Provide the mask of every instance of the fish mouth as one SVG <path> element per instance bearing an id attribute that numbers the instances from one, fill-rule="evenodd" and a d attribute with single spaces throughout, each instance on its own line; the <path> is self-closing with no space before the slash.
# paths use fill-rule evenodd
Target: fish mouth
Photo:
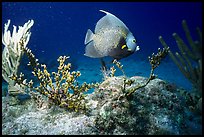
<path id="1" fill-rule="evenodd" d="M 140 48 L 139 46 L 136 46 L 135 52 L 141 49 Z"/>

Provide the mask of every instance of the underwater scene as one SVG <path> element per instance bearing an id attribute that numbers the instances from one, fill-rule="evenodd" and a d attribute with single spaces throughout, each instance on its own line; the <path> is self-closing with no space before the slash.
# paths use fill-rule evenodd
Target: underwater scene
<path id="1" fill-rule="evenodd" d="M 8 135 L 202 135 L 202 2 L 2 2 L 2 135 Z"/>

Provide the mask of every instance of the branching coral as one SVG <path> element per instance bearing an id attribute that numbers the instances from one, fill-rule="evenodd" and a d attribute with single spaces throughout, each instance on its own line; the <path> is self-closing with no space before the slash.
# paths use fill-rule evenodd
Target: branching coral
<path id="1" fill-rule="evenodd" d="M 198 27 L 197 30 L 199 38 L 199 41 L 194 41 L 192 38 L 186 22 L 187 21 L 183 20 L 182 24 L 186 37 L 191 48 L 190 50 L 187 45 L 185 43 L 180 37 L 177 33 L 173 33 L 173 37 L 175 38 L 177 44 L 180 51 L 180 53 L 176 52 L 174 55 L 169 49 L 169 54 L 172 59 L 186 78 L 190 81 L 195 89 L 201 93 L 198 94 L 202 94 L 202 33 Z M 159 38 L 159 39 L 161 43 L 164 47 L 168 47 L 168 46 L 162 37 L 161 35 Z"/>
<path id="2" fill-rule="evenodd" d="M 126 76 L 126 75 L 123 69 L 123 65 L 118 61 L 115 59 L 113 60 L 113 64 L 114 64 L 120 69 L 124 76 Z"/>
<path id="3" fill-rule="evenodd" d="M 5 47 L 4 48 L 2 54 L 2 74 L 3 78 L 8 84 L 8 90 L 9 94 L 16 95 L 14 94 L 24 93 L 24 90 L 20 88 L 21 87 L 8 77 L 12 75 L 17 75 L 18 72 L 21 59 L 24 53 L 21 49 L 21 45 L 19 43 L 20 41 L 24 41 L 24 45 L 22 46 L 26 47 L 30 38 L 31 35 L 30 28 L 33 26 L 34 22 L 33 20 L 30 20 L 26 23 L 25 23 L 23 27 L 21 26 L 20 25 L 18 31 L 16 31 L 16 26 L 13 26 L 13 31 L 11 36 L 11 32 L 8 29 L 10 24 L 10 20 L 8 20 L 8 23 L 4 25 L 4 34 L 2 34 L 2 42 Z"/>
<path id="4" fill-rule="evenodd" d="M 166 47 L 161 50 L 162 49 L 158 48 L 158 53 L 155 55 L 153 52 L 152 57 L 148 57 L 149 59 L 149 61 L 151 66 L 151 70 L 150 75 L 148 79 L 145 83 L 137 85 L 137 86 L 131 88 L 130 87 L 127 91 L 126 86 L 130 86 L 135 82 L 132 80 L 127 78 L 123 69 L 123 65 L 118 61 L 117 60 L 113 60 L 113 64 L 115 64 L 122 72 L 124 76 L 123 78 L 124 82 L 123 89 L 124 94 L 120 96 L 120 98 L 127 97 L 131 95 L 137 90 L 143 87 L 144 87 L 152 80 L 157 76 L 154 75 L 154 71 L 160 64 L 162 59 L 164 59 L 168 53 L 169 47 Z M 115 73 L 116 69 L 115 70 L 114 66 L 110 68 L 110 76 L 108 74 L 107 77 L 112 77 L 113 77 Z"/>
<path id="5" fill-rule="evenodd" d="M 110 77 L 114 77 L 116 70 L 114 66 L 113 66 L 109 69 L 101 69 L 101 71 L 103 75 L 104 80 L 108 79 Z"/>
<path id="6" fill-rule="evenodd" d="M 16 74 L 12 76 L 11 79 L 16 81 L 16 83 L 17 83 L 23 87 L 27 86 L 46 96 L 56 104 L 60 106 L 60 107 L 64 107 L 68 109 L 77 111 L 82 110 L 86 110 L 86 106 L 84 98 L 85 96 L 84 92 L 88 91 L 90 88 L 97 87 L 99 83 L 95 83 L 87 84 L 85 81 L 81 86 L 77 80 L 76 79 L 82 74 L 78 71 L 76 71 L 70 72 L 71 65 L 70 63 L 66 64 L 65 65 L 65 61 L 70 57 L 62 56 L 60 56 L 57 61 L 59 62 L 59 64 L 57 72 L 52 72 L 51 74 L 49 73 L 45 64 L 40 64 L 31 51 L 31 50 L 26 47 L 22 46 L 25 44 L 21 41 L 22 49 L 26 54 L 28 57 L 30 62 L 27 64 L 32 67 L 32 72 L 34 76 L 36 76 L 40 83 L 40 85 L 36 87 L 33 87 L 33 82 L 31 81 L 27 83 L 22 74 L 18 78 Z M 73 93 L 69 92 L 72 91 Z M 56 85 L 53 84 L 55 83 Z"/>
<path id="7" fill-rule="evenodd" d="M 155 55 L 153 52 L 152 57 L 148 57 L 149 59 L 150 64 L 151 66 L 151 70 L 150 75 L 147 81 L 146 82 L 146 83 L 139 85 L 129 89 L 129 90 L 126 91 L 125 88 L 126 83 L 127 85 L 131 85 L 134 81 L 126 79 L 124 79 L 124 91 L 126 92 L 126 96 L 130 96 L 132 94 L 137 90 L 140 88 L 145 87 L 151 80 L 155 78 L 154 72 L 155 68 L 157 68 L 160 64 L 162 59 L 165 58 L 168 53 L 169 48 L 167 47 L 163 48 L 162 51 L 159 47 L 158 49 L 158 53 Z"/>
<path id="8" fill-rule="evenodd" d="M 158 49 L 158 53 L 155 55 L 153 52 L 152 57 L 148 57 L 149 59 L 150 64 L 151 66 L 151 70 L 150 75 L 148 79 L 145 83 L 141 84 L 138 85 L 127 90 L 126 87 L 126 86 L 130 86 L 135 82 L 132 80 L 127 78 L 123 69 L 123 66 L 119 61 L 115 60 L 117 59 L 113 60 L 113 64 L 114 64 L 120 69 L 124 76 L 123 78 L 124 82 L 123 89 L 124 94 L 120 96 L 120 98 L 127 97 L 131 95 L 137 90 L 143 87 L 144 87 L 152 80 L 157 76 L 154 75 L 154 71 L 160 64 L 162 59 L 164 59 L 168 53 L 169 47 L 166 47 L 161 50 L 159 47 Z M 113 77 L 115 73 L 116 69 L 115 70 L 114 66 L 109 69 L 111 70 L 104 69 L 104 72 L 102 71 L 105 75 L 106 77 L 106 79 L 110 77 Z M 107 73 L 105 72 L 109 72 L 110 73 L 105 74 Z"/>
<path id="9" fill-rule="evenodd" d="M 114 66 L 110 67 L 112 68 L 107 68 L 107 67 L 104 61 L 101 59 L 102 66 L 101 71 L 103 75 L 104 79 L 105 80 L 109 78 L 110 77 L 114 77 L 116 70 Z M 118 61 L 116 60 L 118 59 L 115 59 L 111 62 L 114 64 L 120 69 L 124 76 L 126 76 L 124 70 L 123 69 L 123 65 Z"/>

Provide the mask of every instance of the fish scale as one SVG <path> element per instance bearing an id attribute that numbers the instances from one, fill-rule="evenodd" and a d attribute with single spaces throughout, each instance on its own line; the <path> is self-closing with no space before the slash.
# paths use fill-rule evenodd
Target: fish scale
<path id="1" fill-rule="evenodd" d="M 106 56 L 113 50 L 115 49 L 118 44 L 118 42 L 121 36 L 119 30 L 118 31 L 116 30 L 106 30 L 106 33 L 100 32 L 96 35 L 95 34 L 94 41 L 96 44 L 94 44 L 95 49 L 97 50 L 99 54 Z M 97 44 L 98 42 L 100 44 Z"/>

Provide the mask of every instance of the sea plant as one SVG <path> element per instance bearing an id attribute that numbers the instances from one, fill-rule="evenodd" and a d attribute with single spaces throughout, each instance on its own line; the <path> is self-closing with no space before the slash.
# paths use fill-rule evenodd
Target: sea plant
<path id="1" fill-rule="evenodd" d="M 127 90 L 125 88 L 126 85 L 130 85 L 135 82 L 131 80 L 126 78 L 124 80 L 124 88 L 125 96 L 129 96 L 131 95 L 137 90 L 144 87 L 152 80 L 156 78 L 156 74 L 155 76 L 154 71 L 160 64 L 162 59 L 164 59 L 168 53 L 169 47 L 166 47 L 161 50 L 162 49 L 158 48 L 158 53 L 156 54 L 152 53 L 152 54 L 151 58 L 150 56 L 148 57 L 150 65 L 151 65 L 151 68 L 150 75 L 146 82 L 133 87 Z"/>
<path id="2" fill-rule="evenodd" d="M 202 113 L 202 86 L 202 33 L 198 26 L 197 28 L 197 32 L 199 37 L 199 40 L 193 40 L 191 35 L 187 24 L 185 20 L 182 21 L 182 26 L 186 36 L 188 43 L 191 46 L 187 46 L 187 45 L 184 41 L 177 33 L 173 33 L 173 37 L 175 38 L 177 45 L 181 53 L 177 52 L 173 53 L 171 52 L 173 51 L 169 50 L 169 54 L 174 63 L 175 63 L 184 76 L 190 81 L 193 87 L 193 92 L 189 92 L 185 91 L 185 92 L 181 90 L 181 95 L 186 98 L 185 99 L 186 103 L 192 111 Z M 162 37 L 163 36 L 159 36 L 159 39 L 161 43 L 164 47 L 168 47 L 168 46 Z"/>
<path id="3" fill-rule="evenodd" d="M 13 26 L 13 30 L 12 35 L 9 29 L 8 31 L 8 29 L 10 24 L 10 20 L 8 20 L 8 21 L 4 26 L 4 32 L 2 35 L 2 42 L 4 46 L 3 48 L 2 57 L 2 76 L 4 80 L 8 83 L 8 91 L 9 95 L 17 95 L 21 93 L 24 93 L 24 90 L 20 88 L 20 86 L 13 81 L 13 80 L 8 77 L 12 75 L 17 75 L 21 61 L 22 58 L 24 54 L 23 50 L 21 50 L 21 46 L 19 43 L 20 41 L 24 41 L 24 45 L 22 46 L 26 47 L 29 41 L 31 34 L 30 30 L 34 23 L 34 21 L 32 20 L 30 20 L 22 26 L 18 26 L 18 31 L 17 28 L 14 24 Z"/>
<path id="4" fill-rule="evenodd" d="M 27 79 L 24 78 L 24 74 L 22 74 L 22 73 L 18 76 L 14 74 L 10 78 L 15 81 L 17 83 L 22 87 L 27 87 L 32 90 L 34 90 L 46 96 L 55 103 L 55 104 L 61 106 L 59 107 L 64 107 L 70 110 L 78 111 L 81 110 L 86 110 L 85 98 L 86 94 L 83 94 L 91 88 L 97 87 L 99 83 L 93 83 L 89 84 L 85 82 L 84 83 L 80 85 L 78 81 L 76 79 L 82 74 L 78 71 L 70 71 L 71 67 L 71 63 L 69 63 L 65 64 L 65 61 L 70 57 L 64 56 L 60 56 L 57 60 L 59 64 L 58 68 L 56 72 L 49 73 L 45 64 L 40 64 L 33 53 L 32 53 L 30 49 L 26 47 L 24 47 L 24 41 L 21 41 L 20 44 L 22 49 L 25 53 L 27 56 L 29 60 L 28 66 L 31 66 L 32 70 L 32 74 L 37 78 L 39 82 L 39 86 L 34 87 L 33 84 L 32 79 L 30 82 L 26 82 Z"/>
<path id="5" fill-rule="evenodd" d="M 146 82 L 133 87 L 127 90 L 126 87 L 127 86 L 131 86 L 135 81 L 132 80 L 128 78 L 125 74 L 124 69 L 123 71 L 123 66 L 119 61 L 115 59 L 114 61 L 113 59 L 113 64 L 114 64 L 120 69 L 123 74 L 124 83 L 123 87 L 123 91 L 125 94 L 120 96 L 122 97 L 126 96 L 126 97 L 130 96 L 137 90 L 144 87 L 152 80 L 156 78 L 156 75 L 154 74 L 154 70 L 159 66 L 163 58 L 164 59 L 168 53 L 169 47 L 166 47 L 162 49 L 158 48 L 158 53 L 156 54 L 152 53 L 152 54 L 151 58 L 150 56 L 148 57 L 150 65 L 151 65 L 151 68 L 150 75 Z M 113 77 L 115 73 L 116 69 L 114 67 L 114 66 L 110 68 L 110 77 Z M 108 71 L 107 69 L 106 71 Z"/>
<path id="6" fill-rule="evenodd" d="M 192 85 L 197 93 L 201 95 L 202 93 L 202 33 L 198 26 L 197 28 L 197 32 L 199 37 L 199 40 L 194 41 L 191 35 L 187 24 L 185 20 L 183 20 L 182 23 L 183 29 L 185 33 L 185 35 L 190 46 L 190 49 L 184 41 L 177 33 L 173 33 L 173 37 L 175 38 L 177 45 L 180 51 L 180 53 L 178 52 L 174 53 L 173 54 L 171 50 L 169 50 L 169 54 L 174 63 L 175 63 L 184 76 L 192 83 Z M 159 36 L 159 39 L 161 43 L 164 47 L 169 47 L 164 40 L 162 36 Z"/>

